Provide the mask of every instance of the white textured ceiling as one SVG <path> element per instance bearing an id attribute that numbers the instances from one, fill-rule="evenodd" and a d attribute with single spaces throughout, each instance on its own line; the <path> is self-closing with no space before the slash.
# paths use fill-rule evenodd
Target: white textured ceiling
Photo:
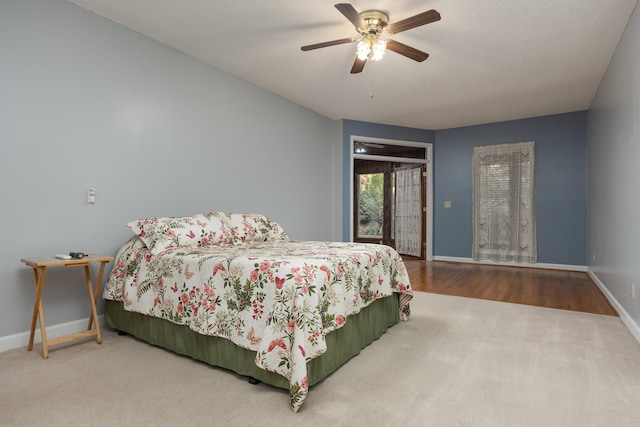
<path id="1" fill-rule="evenodd" d="M 362 74 L 349 73 L 354 60 L 355 44 L 347 44 L 302 52 L 300 46 L 358 35 L 353 26 L 334 6 L 336 0 L 69 0 L 74 3 L 328 117 L 335 119 L 348 119 L 436 130 L 588 109 L 637 0 L 354 0 L 350 2 L 357 10 L 378 9 L 389 12 L 391 23 L 434 8 L 443 16 L 440 21 L 399 33 L 393 39 L 429 53 L 427 61 L 418 63 L 389 51 L 381 62 L 367 63 Z"/>

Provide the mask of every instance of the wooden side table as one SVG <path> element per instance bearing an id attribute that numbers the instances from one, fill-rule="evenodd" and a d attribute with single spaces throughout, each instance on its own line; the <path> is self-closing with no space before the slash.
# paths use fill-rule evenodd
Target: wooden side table
<path id="1" fill-rule="evenodd" d="M 113 257 L 105 256 L 90 255 L 80 259 L 34 258 L 24 258 L 20 261 L 28 266 L 32 267 L 36 289 L 36 295 L 34 304 L 28 351 L 33 350 L 33 344 L 37 319 L 39 318 L 43 352 L 43 358 L 48 359 L 48 346 L 59 344 L 88 337 L 95 336 L 98 344 L 102 343 L 96 307 L 96 304 L 106 264 L 113 260 Z M 61 265 L 67 267 L 84 267 L 85 275 L 91 308 L 91 313 L 87 330 L 85 331 L 53 339 L 47 340 L 46 335 L 46 330 L 41 299 L 45 275 L 47 267 Z M 89 263 L 100 263 L 100 268 L 95 289 L 92 284 Z"/>

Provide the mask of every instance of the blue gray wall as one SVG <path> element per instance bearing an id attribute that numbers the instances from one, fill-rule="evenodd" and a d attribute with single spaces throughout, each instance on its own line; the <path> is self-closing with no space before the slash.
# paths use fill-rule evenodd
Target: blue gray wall
<path id="1" fill-rule="evenodd" d="M 472 236 L 472 155 L 474 146 L 536 140 L 536 211 L 538 246 L 538 259 L 540 263 L 583 266 L 587 265 L 586 250 L 587 163 L 586 158 L 586 111 L 436 131 L 407 128 L 347 120 L 343 120 L 343 172 L 345 179 L 343 186 L 343 239 L 348 241 L 350 234 L 349 203 L 350 191 L 349 184 L 350 138 L 353 135 L 434 143 L 434 256 L 461 258 L 471 258 Z M 452 201 L 452 207 L 447 209 L 443 207 L 445 201 Z"/>
<path id="2" fill-rule="evenodd" d="M 606 290 L 619 303 L 616 307 L 622 318 L 640 342 L 640 176 L 638 172 L 640 161 L 640 43 L 640 10 L 636 6 L 591 106 L 588 117 L 589 197 L 588 213 L 589 259 L 590 269 Z M 635 284 L 635 295 L 631 296 L 631 283 Z"/>
<path id="3" fill-rule="evenodd" d="M 586 266 L 586 247 L 587 166 L 586 157 L 586 112 L 571 113 L 436 131 L 434 149 L 434 256 L 471 258 L 472 240 L 472 158 L 474 146 L 520 142 L 532 140 L 536 142 L 536 184 L 535 207 L 539 263 L 545 263 Z M 443 201 L 452 201 L 452 207 L 445 210 Z"/>
<path id="4" fill-rule="evenodd" d="M 63 0 L 10 0 L 0 2 L 0 222 L 4 236 L 0 248 L 0 348 L 3 337 L 29 330 L 34 296 L 32 271 L 19 262 L 20 258 L 52 255 L 75 250 L 112 255 L 131 234 L 125 223 L 144 215 L 175 216 L 215 210 L 262 213 L 274 217 L 293 239 L 340 240 L 341 227 L 341 124 L 252 85 Z M 89 315 L 81 271 L 54 267 L 47 272 L 44 294 L 45 318 L 49 326 L 85 318 Z M 86 204 L 86 191 L 92 186 L 97 192 L 95 206 Z"/>

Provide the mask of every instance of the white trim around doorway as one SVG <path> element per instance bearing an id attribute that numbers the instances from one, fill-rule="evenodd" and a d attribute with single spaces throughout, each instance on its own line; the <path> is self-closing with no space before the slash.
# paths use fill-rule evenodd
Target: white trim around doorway
<path id="1" fill-rule="evenodd" d="M 421 163 L 425 164 L 426 170 L 425 197 L 426 203 L 425 228 L 426 241 L 425 254 L 425 260 L 430 262 L 433 258 L 433 163 L 432 158 L 433 144 L 413 141 L 396 140 L 352 135 L 350 137 L 349 192 L 349 216 L 350 242 L 354 239 L 353 221 L 354 209 L 354 199 L 353 195 L 354 177 L 353 178 L 354 160 L 355 158 L 370 160 L 399 162 L 410 163 Z M 373 143 L 387 145 L 393 145 L 425 148 L 425 159 L 403 158 L 379 156 L 354 153 L 354 145 L 355 141 Z"/>

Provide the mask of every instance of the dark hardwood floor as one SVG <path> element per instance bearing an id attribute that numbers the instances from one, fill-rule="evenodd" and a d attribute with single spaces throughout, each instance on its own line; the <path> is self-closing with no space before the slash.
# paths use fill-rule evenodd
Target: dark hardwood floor
<path id="1" fill-rule="evenodd" d="M 619 316 L 600 290 L 585 272 L 579 272 L 459 263 L 436 261 L 429 262 L 412 260 L 405 260 L 413 290 L 418 291 L 539 306 L 615 316 Z"/>

